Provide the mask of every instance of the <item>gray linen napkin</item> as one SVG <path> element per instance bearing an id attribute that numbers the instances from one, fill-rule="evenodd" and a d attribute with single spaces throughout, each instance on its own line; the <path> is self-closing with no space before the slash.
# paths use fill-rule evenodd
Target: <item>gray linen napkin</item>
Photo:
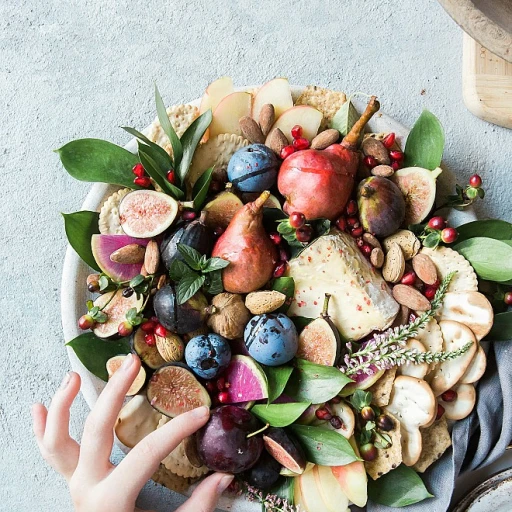
<path id="1" fill-rule="evenodd" d="M 449 508 L 456 478 L 463 472 L 477 469 L 490 464 L 503 454 L 512 439 L 512 342 L 483 342 L 482 344 L 488 355 L 488 366 L 485 374 L 477 386 L 477 401 L 475 409 L 469 417 L 454 424 L 452 432 L 452 447 L 421 476 L 427 488 L 436 497 L 406 508 L 407 512 L 445 512 Z M 404 510 L 376 504 L 369 502 L 367 506 L 367 512 L 386 512 Z"/>

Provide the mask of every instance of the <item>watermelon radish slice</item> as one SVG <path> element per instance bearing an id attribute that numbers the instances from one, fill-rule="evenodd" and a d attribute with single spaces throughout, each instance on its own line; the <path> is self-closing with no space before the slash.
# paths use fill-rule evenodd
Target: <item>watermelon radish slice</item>
<path id="1" fill-rule="evenodd" d="M 117 282 L 130 280 L 141 272 L 142 263 L 134 264 L 122 264 L 111 261 L 110 256 L 113 252 L 121 248 L 134 243 L 147 247 L 149 240 L 135 238 L 125 235 L 110 235 L 96 234 L 91 236 L 91 246 L 93 255 L 102 272 L 108 276 L 113 280 Z"/>
<path id="2" fill-rule="evenodd" d="M 268 385 L 266 376 L 261 367 L 250 357 L 242 355 L 235 355 L 232 359 L 223 376 L 230 387 L 226 390 L 228 394 L 228 398 L 226 402 L 232 404 L 260 400 L 268 397 Z"/>

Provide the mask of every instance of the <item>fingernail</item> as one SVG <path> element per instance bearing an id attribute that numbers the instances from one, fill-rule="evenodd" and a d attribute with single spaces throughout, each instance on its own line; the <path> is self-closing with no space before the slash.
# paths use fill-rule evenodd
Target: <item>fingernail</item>
<path id="1" fill-rule="evenodd" d="M 234 478 L 234 475 L 229 474 L 225 474 L 220 480 L 217 486 L 217 490 L 218 494 L 222 494 L 229 486 L 232 482 Z"/>
<path id="2" fill-rule="evenodd" d="M 125 358 L 120 368 L 120 370 L 127 370 L 130 368 L 134 361 L 134 358 L 132 354 L 128 354 Z"/>
<path id="3" fill-rule="evenodd" d="M 60 388 L 61 389 L 65 389 L 69 383 L 71 379 L 71 374 L 69 373 L 67 373 L 64 377 L 61 383 Z"/>
<path id="4" fill-rule="evenodd" d="M 202 406 L 197 408 L 192 411 L 192 415 L 197 418 L 202 418 L 210 414 L 210 409 L 206 406 Z"/>

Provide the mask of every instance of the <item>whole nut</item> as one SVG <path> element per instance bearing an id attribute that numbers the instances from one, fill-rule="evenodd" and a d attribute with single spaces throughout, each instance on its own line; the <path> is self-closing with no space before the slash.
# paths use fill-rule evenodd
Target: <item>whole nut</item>
<path id="1" fill-rule="evenodd" d="M 144 260 L 144 266 L 146 271 L 150 274 L 155 274 L 158 269 L 160 261 L 160 255 L 158 245 L 156 241 L 152 240 L 148 243 L 146 248 Z"/>
<path id="2" fill-rule="evenodd" d="M 380 164 L 390 165 L 390 159 L 389 154 L 387 149 L 381 141 L 376 139 L 372 137 L 365 138 L 362 143 L 362 150 L 365 155 L 374 157 Z"/>
<path id="3" fill-rule="evenodd" d="M 215 296 L 212 301 L 212 306 L 214 306 L 214 312 L 209 316 L 207 324 L 214 332 L 230 340 L 242 337 L 246 326 L 250 319 L 251 315 L 240 295 L 225 292 Z"/>
<path id="4" fill-rule="evenodd" d="M 424 254 L 418 254 L 412 258 L 412 265 L 415 272 L 421 281 L 428 285 L 434 285 L 438 279 L 437 270 L 436 266 L 433 261 L 428 255 Z"/>
<path id="5" fill-rule="evenodd" d="M 314 137 L 311 143 L 311 148 L 314 149 L 320 150 L 324 149 L 333 144 L 337 142 L 340 136 L 339 130 L 334 129 L 328 129 L 323 131 Z"/>
<path id="6" fill-rule="evenodd" d="M 404 256 L 406 260 L 412 259 L 419 251 L 421 247 L 421 243 L 411 230 L 400 230 L 395 233 L 391 235 L 383 240 L 383 245 L 385 250 L 388 251 L 393 243 L 397 244 L 401 247 Z"/>
<path id="7" fill-rule="evenodd" d="M 273 104 L 264 104 L 260 111 L 259 118 L 259 123 L 262 133 L 266 137 L 270 131 L 275 121 L 275 110 Z"/>
<path id="8" fill-rule="evenodd" d="M 239 119 L 239 125 L 243 136 L 252 143 L 264 144 L 265 140 L 262 130 L 256 121 L 252 117 L 248 116 L 245 116 Z"/>
<path id="9" fill-rule="evenodd" d="M 372 247 L 374 248 L 378 248 L 382 250 L 382 246 L 378 239 L 373 235 L 370 233 L 368 233 L 367 232 L 363 234 L 363 240 Z"/>
<path id="10" fill-rule="evenodd" d="M 177 362 L 183 359 L 184 351 L 184 344 L 181 338 L 176 334 L 168 332 L 165 337 L 155 335 L 156 342 L 156 346 L 162 358 L 167 362 Z"/>
<path id="11" fill-rule="evenodd" d="M 146 249 L 145 247 L 135 243 L 133 243 L 120 248 L 112 253 L 110 256 L 110 261 L 121 264 L 136 264 L 141 263 L 144 261 Z"/>
<path id="12" fill-rule="evenodd" d="M 377 247 L 374 247 L 371 252 L 370 256 L 370 260 L 372 264 L 375 268 L 381 268 L 383 265 L 385 260 L 385 256 L 383 250 Z"/>
<path id="13" fill-rule="evenodd" d="M 278 128 L 274 128 L 269 134 L 268 139 L 267 137 L 266 145 L 271 149 L 278 155 L 280 155 L 282 149 L 289 144 L 288 140 L 282 131 Z"/>
<path id="14" fill-rule="evenodd" d="M 396 284 L 393 288 L 392 292 L 395 299 L 398 303 L 407 307 L 415 311 L 426 311 L 430 309 L 431 305 L 430 301 L 415 288 L 411 286 L 400 284 Z"/>
<path id="15" fill-rule="evenodd" d="M 286 302 L 286 295 L 277 291 L 258 291 L 249 293 L 246 298 L 245 303 L 246 306 L 252 314 L 256 315 L 270 313 L 281 307 Z"/>
<path id="16" fill-rule="evenodd" d="M 392 243 L 390 248 L 386 256 L 382 271 L 382 275 L 387 282 L 396 283 L 402 278 L 405 270 L 405 260 L 403 252 L 400 246 L 396 243 Z"/>
<path id="17" fill-rule="evenodd" d="M 371 169 L 371 174 L 375 176 L 386 177 L 390 177 L 394 174 L 394 170 L 391 166 L 382 164 L 380 164 Z"/>

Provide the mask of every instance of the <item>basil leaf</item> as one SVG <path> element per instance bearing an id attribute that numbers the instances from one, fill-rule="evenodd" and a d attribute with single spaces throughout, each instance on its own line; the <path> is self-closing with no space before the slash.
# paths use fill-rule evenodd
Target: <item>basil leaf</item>
<path id="1" fill-rule="evenodd" d="M 350 97 L 340 108 L 336 113 L 332 119 L 331 124 L 331 128 L 337 129 L 342 137 L 345 137 L 350 131 L 359 118 L 360 116 L 353 104 Z"/>
<path id="2" fill-rule="evenodd" d="M 293 277 L 280 277 L 282 278 L 277 278 L 272 281 L 271 288 L 273 290 L 282 293 L 286 296 L 286 302 L 276 311 L 279 312 L 286 313 L 290 306 L 295 293 L 295 283 Z"/>
<path id="3" fill-rule="evenodd" d="M 193 198 L 193 204 L 195 211 L 200 210 L 204 203 L 206 199 L 212 179 L 213 175 L 213 167 L 209 167 L 201 176 L 194 185 L 192 194 Z"/>
<path id="4" fill-rule="evenodd" d="M 512 340 L 512 310 L 507 312 L 499 313 L 494 316 L 494 321 L 492 329 L 489 333 L 485 338 L 486 340 L 497 341 L 507 341 Z"/>
<path id="5" fill-rule="evenodd" d="M 87 332 L 78 336 L 66 344 L 72 348 L 79 359 L 86 368 L 90 372 L 104 381 L 108 381 L 108 374 L 106 368 L 106 364 L 109 359 L 117 355 L 122 355 L 130 353 L 130 343 L 129 338 L 122 338 L 114 342 L 100 338 L 91 332 Z"/>
<path id="6" fill-rule="evenodd" d="M 268 366 L 264 366 L 263 369 L 267 377 L 268 385 L 268 402 L 269 404 L 275 401 L 280 396 L 281 396 L 293 371 L 293 367 L 287 366 L 272 367 Z"/>
<path id="7" fill-rule="evenodd" d="M 320 365 L 301 359 L 297 359 L 295 368 L 285 389 L 285 393 L 298 401 L 308 401 L 314 404 L 324 403 L 340 393 L 345 386 L 353 381 L 338 369 L 334 367 Z"/>
<path id="8" fill-rule="evenodd" d="M 189 274 L 194 273 L 194 271 L 183 262 L 179 260 L 174 260 L 171 264 L 169 271 L 169 277 L 174 281 L 178 281 L 182 278 Z"/>
<path id="9" fill-rule="evenodd" d="M 433 496 L 429 493 L 420 477 L 413 469 L 401 464 L 400 466 L 374 481 L 370 479 L 368 481 L 368 497 L 373 502 L 391 507 L 403 507 L 417 503 Z"/>
<path id="10" fill-rule="evenodd" d="M 132 153 L 121 147 L 104 140 L 88 138 L 69 142 L 56 151 L 65 169 L 72 177 L 81 181 L 92 182 L 101 182 L 135 189 L 141 188 L 133 183 L 132 167 L 139 162 L 138 157 Z"/>
<path id="11" fill-rule="evenodd" d="M 191 247 L 184 244 L 178 243 L 177 246 L 178 250 L 185 261 L 193 270 L 199 271 L 201 268 L 201 254 L 195 249 Z"/>
<path id="12" fill-rule="evenodd" d="M 506 243 L 491 238 L 483 237 L 475 237 L 457 244 L 453 248 L 465 257 L 470 263 L 479 277 L 486 280 L 500 282 L 507 281 L 512 279 L 512 247 Z"/>
<path id="13" fill-rule="evenodd" d="M 457 227 L 458 234 L 457 243 L 460 243 L 468 239 L 476 237 L 485 237 L 500 240 L 512 240 L 512 224 L 502 220 L 496 219 L 490 219 L 488 220 L 484 220 L 474 221 Z"/>
<path id="14" fill-rule="evenodd" d="M 297 403 L 288 403 L 264 405 L 256 405 L 252 407 L 251 412 L 262 421 L 276 427 L 285 427 L 290 425 L 296 421 L 301 415 L 311 404 L 308 402 L 301 402 Z"/>
<path id="15" fill-rule="evenodd" d="M 341 466 L 360 460 L 357 456 L 349 442 L 344 436 L 334 431 L 312 426 L 294 424 L 289 427 L 298 439 L 305 452 L 306 458 L 309 462 L 326 466 Z"/>
<path id="16" fill-rule="evenodd" d="M 162 129 L 169 139 L 172 148 L 175 167 L 178 165 L 181 160 L 183 153 L 182 143 L 178 137 L 169 119 L 165 105 L 159 92 L 158 88 L 155 83 L 155 98 L 157 113 Z"/>
<path id="17" fill-rule="evenodd" d="M 427 110 L 424 110 L 414 125 L 407 138 L 404 152 L 405 160 L 404 167 L 411 167 L 417 166 L 432 170 L 438 167 L 441 162 L 444 149 L 445 140 L 444 131 L 439 121 L 436 116 Z"/>
<path id="18" fill-rule="evenodd" d="M 195 151 L 199 143 L 211 122 L 212 120 L 212 111 L 210 109 L 198 117 L 186 130 L 181 139 L 183 147 L 183 156 L 178 164 L 176 164 L 176 169 L 177 177 L 180 183 L 184 183 Z"/>
<path id="19" fill-rule="evenodd" d="M 216 295 L 222 292 L 223 290 L 222 276 L 220 271 L 215 271 L 208 274 L 209 284 L 207 289 L 208 293 L 212 295 Z"/>
<path id="20" fill-rule="evenodd" d="M 66 235 L 70 245 L 85 263 L 95 270 L 100 271 L 100 269 L 96 262 L 91 249 L 91 239 L 93 234 L 99 234 L 99 229 L 98 225 L 99 215 L 97 212 L 87 211 L 81 211 L 68 214 L 63 213 Z"/>
<path id="21" fill-rule="evenodd" d="M 183 304 L 196 294 L 202 287 L 205 281 L 205 276 L 201 276 L 196 274 L 191 274 L 182 278 L 179 282 L 177 286 L 177 300 L 179 305 Z"/>
<path id="22" fill-rule="evenodd" d="M 226 267 L 230 264 L 230 262 L 221 258 L 218 258 L 214 257 L 216 258 L 211 258 L 207 261 L 206 265 L 202 268 L 202 272 L 207 273 L 218 270 L 220 270 Z"/>
<path id="23" fill-rule="evenodd" d="M 169 155 L 162 147 L 148 139 L 145 135 L 138 131 L 132 128 L 128 127 L 121 127 L 126 131 L 144 143 L 145 146 L 147 146 L 146 153 L 152 157 L 158 164 L 164 176 L 170 170 L 174 167 L 172 159 Z"/>
<path id="24" fill-rule="evenodd" d="M 309 318 L 300 316 L 296 316 L 294 317 L 290 317 L 296 328 L 299 334 L 307 325 L 308 325 L 314 320 L 313 318 Z"/>

